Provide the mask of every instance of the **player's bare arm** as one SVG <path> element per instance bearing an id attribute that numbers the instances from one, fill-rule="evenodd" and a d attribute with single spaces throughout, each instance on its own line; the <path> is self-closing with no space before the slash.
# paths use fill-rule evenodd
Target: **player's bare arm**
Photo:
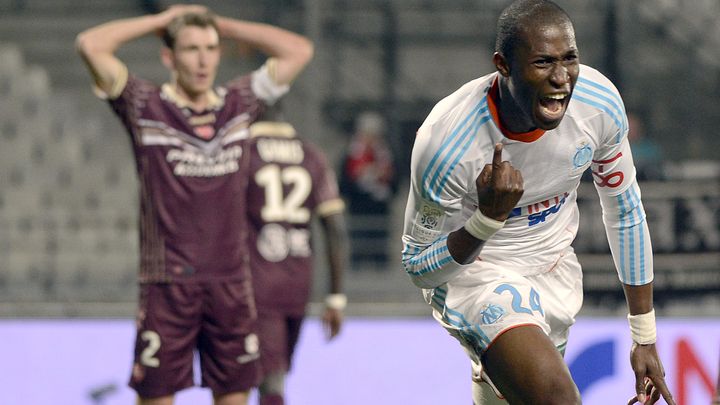
<path id="1" fill-rule="evenodd" d="M 328 297 L 322 319 L 327 338 L 332 339 L 340 333 L 343 320 L 343 312 L 345 304 L 344 296 L 342 293 L 342 275 L 347 267 L 349 252 L 348 246 L 347 229 L 342 212 L 330 215 L 320 217 L 320 223 L 324 232 L 326 246 L 326 250 L 328 257 L 328 264 L 330 271 L 330 294 Z"/>
<path id="2" fill-rule="evenodd" d="M 495 145 L 492 164 L 486 164 L 476 180 L 478 196 L 478 210 L 484 217 L 501 224 L 507 219 L 510 213 L 522 196 L 524 191 L 522 174 L 508 162 L 502 160 L 503 145 L 499 143 Z M 455 260 L 459 263 L 466 264 L 471 262 L 476 258 L 486 239 L 475 237 L 466 226 L 451 233 L 448 238 L 448 249 Z"/>
<path id="3" fill-rule="evenodd" d="M 646 344 L 634 341 L 630 355 L 630 361 L 635 377 L 635 385 L 636 395 L 629 400 L 628 405 L 638 402 L 642 404 L 655 404 L 662 395 L 668 405 L 676 405 L 673 397 L 665 381 L 665 372 L 659 357 L 654 343 Z M 636 316 L 650 313 L 653 309 L 652 299 L 653 295 L 652 282 L 644 285 L 634 286 L 623 284 L 624 291 L 626 296 L 630 316 Z"/>
<path id="4" fill-rule="evenodd" d="M 291 83 L 313 57 L 314 49 L 313 43 L 304 36 L 267 24 L 245 21 L 223 17 L 217 17 L 216 20 L 221 38 L 232 39 L 253 46 L 275 60 L 275 65 L 270 73 L 276 84 L 282 85 Z"/>
<path id="5" fill-rule="evenodd" d="M 114 20 L 86 30 L 76 36 L 76 47 L 89 69 L 97 86 L 106 93 L 110 92 L 115 82 L 124 71 L 123 63 L 115 56 L 115 52 L 124 44 L 151 33 L 161 32 L 175 17 L 188 13 L 203 13 L 209 11 L 204 6 L 192 5 L 175 5 L 160 13 L 125 19 Z"/>

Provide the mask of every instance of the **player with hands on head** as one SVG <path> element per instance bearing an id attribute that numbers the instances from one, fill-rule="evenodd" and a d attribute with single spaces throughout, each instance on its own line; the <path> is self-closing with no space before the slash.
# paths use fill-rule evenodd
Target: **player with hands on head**
<path id="1" fill-rule="evenodd" d="M 246 405 L 249 390 L 260 383 L 259 351 L 256 324 L 257 319 L 248 261 L 246 204 L 247 174 L 240 166 L 249 126 L 271 105 L 288 91 L 291 83 L 313 57 L 313 44 L 305 37 L 274 26 L 215 15 L 200 5 L 175 5 L 159 13 L 115 20 L 88 29 L 77 35 L 76 46 L 92 77 L 98 94 L 107 101 L 124 126 L 130 138 L 140 185 L 140 232 L 139 299 L 136 325 L 135 356 L 130 385 L 137 392 L 140 404 L 164 405 L 173 403 L 175 393 L 193 385 L 193 356 L 199 354 L 202 386 L 210 388 L 216 405 Z M 135 76 L 114 53 L 129 41 L 154 33 L 162 36 L 161 60 L 169 73 L 169 82 L 159 85 Z M 236 41 L 262 51 L 268 58 L 259 69 L 218 86 L 214 83 L 220 61 L 220 38 Z"/>
<path id="2" fill-rule="evenodd" d="M 654 343 L 656 332 L 652 294 L 653 267 L 651 243 L 627 137 L 628 127 L 623 101 L 614 85 L 596 69 L 580 64 L 573 24 L 564 10 L 550 0 L 516 0 L 503 10 L 498 20 L 495 52 L 492 58 L 496 71 L 468 82 L 435 106 L 417 132 L 411 160 L 411 185 L 405 215 L 402 261 L 409 278 L 422 290 L 436 320 L 462 345 L 471 360 L 474 404 L 579 404 L 582 400 L 563 357 L 571 327 L 582 304 L 582 270 L 572 247 L 579 223 L 577 191 L 583 172 L 591 169 L 602 208 L 605 227 L 617 271 L 626 296 L 633 347 L 630 364 L 636 376 L 635 399 L 651 404 L 661 395 L 669 405 L 674 405 Z"/>

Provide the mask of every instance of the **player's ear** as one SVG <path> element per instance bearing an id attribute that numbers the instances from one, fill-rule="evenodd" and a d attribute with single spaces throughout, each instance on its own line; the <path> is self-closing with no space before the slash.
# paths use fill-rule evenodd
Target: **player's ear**
<path id="1" fill-rule="evenodd" d="M 160 52 L 161 60 L 162 62 L 165 67 L 170 70 L 175 70 L 173 54 L 171 49 L 165 46 L 164 45 L 161 49 L 161 54 Z"/>
<path id="2" fill-rule="evenodd" d="M 501 75 L 505 77 L 509 77 L 510 73 L 510 69 L 509 64 L 506 58 L 499 52 L 495 52 L 493 56 L 493 62 L 497 70 Z"/>

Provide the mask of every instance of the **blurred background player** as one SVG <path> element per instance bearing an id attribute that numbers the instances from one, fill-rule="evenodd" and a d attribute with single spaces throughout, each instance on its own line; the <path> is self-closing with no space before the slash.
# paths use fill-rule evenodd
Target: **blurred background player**
<path id="1" fill-rule="evenodd" d="M 628 129 L 628 138 L 632 152 L 634 164 L 636 168 L 636 176 L 639 181 L 656 181 L 665 179 L 663 170 L 664 160 L 662 148 L 652 137 L 652 134 L 648 134 L 646 126 L 646 120 L 641 112 L 636 112 L 632 111 L 627 113 Z"/>
<path id="2" fill-rule="evenodd" d="M 340 185 L 341 194 L 347 202 L 350 219 L 351 259 L 353 270 L 368 268 L 383 271 L 388 269 L 389 217 L 391 206 L 398 188 L 398 181 L 392 152 L 386 138 L 386 127 L 384 118 L 378 113 L 373 111 L 366 111 L 357 116 L 355 128 L 342 163 Z"/>
<path id="3" fill-rule="evenodd" d="M 267 106 L 287 92 L 290 83 L 312 58 L 313 44 L 304 37 L 276 27 L 211 15 L 204 6 L 176 5 L 160 13 L 113 21 L 88 29 L 77 36 L 77 48 L 91 73 L 98 91 L 104 95 L 130 135 L 140 181 L 140 288 L 135 359 L 130 385 L 138 392 L 141 404 L 172 404 L 176 392 L 193 385 L 193 356 L 195 348 L 199 353 L 203 385 L 211 389 L 217 405 L 246 404 L 248 390 L 259 383 L 258 344 L 254 331 L 256 317 L 244 247 L 246 223 L 243 195 L 247 177 L 240 169 L 241 142 L 247 135 L 247 128 Z M 126 65 L 115 56 L 116 50 L 125 43 L 151 33 L 163 34 L 162 62 L 170 73 L 170 81 L 159 86 L 129 74 Z M 237 78 L 221 87 L 213 87 L 220 59 L 220 38 L 228 38 L 259 49 L 270 57 L 256 72 Z"/>
<path id="4" fill-rule="evenodd" d="M 314 262 L 313 235 L 313 219 L 318 218 L 324 239 L 329 269 L 329 293 L 325 301 L 326 306 L 322 319 L 329 340 L 340 332 L 346 299 L 342 291 L 342 276 L 346 268 L 348 252 L 346 229 L 343 216 L 344 204 L 339 196 L 336 177 L 330 168 L 322 151 L 312 144 L 298 137 L 293 126 L 282 119 L 277 104 L 259 121 L 250 126 L 250 140 L 245 149 L 250 181 L 248 189 L 249 244 L 254 291 L 258 313 L 258 325 L 263 378 L 259 388 L 260 405 L 284 405 L 285 378 L 290 368 L 311 292 Z"/>
<path id="5" fill-rule="evenodd" d="M 584 170 L 591 168 L 603 209 L 605 228 L 629 310 L 632 345 L 630 360 L 636 379 L 632 401 L 654 403 L 661 394 L 669 404 L 674 405 L 655 346 L 656 330 L 653 302 L 653 265 L 650 238 L 627 136 L 627 121 L 621 97 L 612 83 L 594 68 L 580 64 L 573 24 L 565 11 L 549 0 L 517 0 L 504 9 L 498 20 L 496 46 L 493 61 L 497 71 L 469 82 L 437 104 L 420 128 L 413 148 L 411 186 L 405 217 L 403 263 L 414 284 L 423 288 L 436 320 L 460 342 L 473 362 L 473 400 L 480 405 L 504 396 L 509 403 L 581 404 L 580 394 L 562 357 L 571 327 L 583 301 L 582 271 L 572 246 L 578 227 L 577 189 Z"/>

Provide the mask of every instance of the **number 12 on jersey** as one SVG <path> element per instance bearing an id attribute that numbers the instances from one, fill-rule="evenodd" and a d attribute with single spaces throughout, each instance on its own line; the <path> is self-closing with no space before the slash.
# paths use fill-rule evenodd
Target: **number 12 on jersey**
<path id="1" fill-rule="evenodd" d="M 257 171 L 254 177 L 256 183 L 265 189 L 265 204 L 261 210 L 262 219 L 267 222 L 307 223 L 310 219 L 310 211 L 303 206 L 312 189 L 312 178 L 305 168 L 298 166 L 290 166 L 282 168 L 275 164 L 269 164 Z M 284 186 L 291 187 L 286 198 L 284 194 Z"/>

